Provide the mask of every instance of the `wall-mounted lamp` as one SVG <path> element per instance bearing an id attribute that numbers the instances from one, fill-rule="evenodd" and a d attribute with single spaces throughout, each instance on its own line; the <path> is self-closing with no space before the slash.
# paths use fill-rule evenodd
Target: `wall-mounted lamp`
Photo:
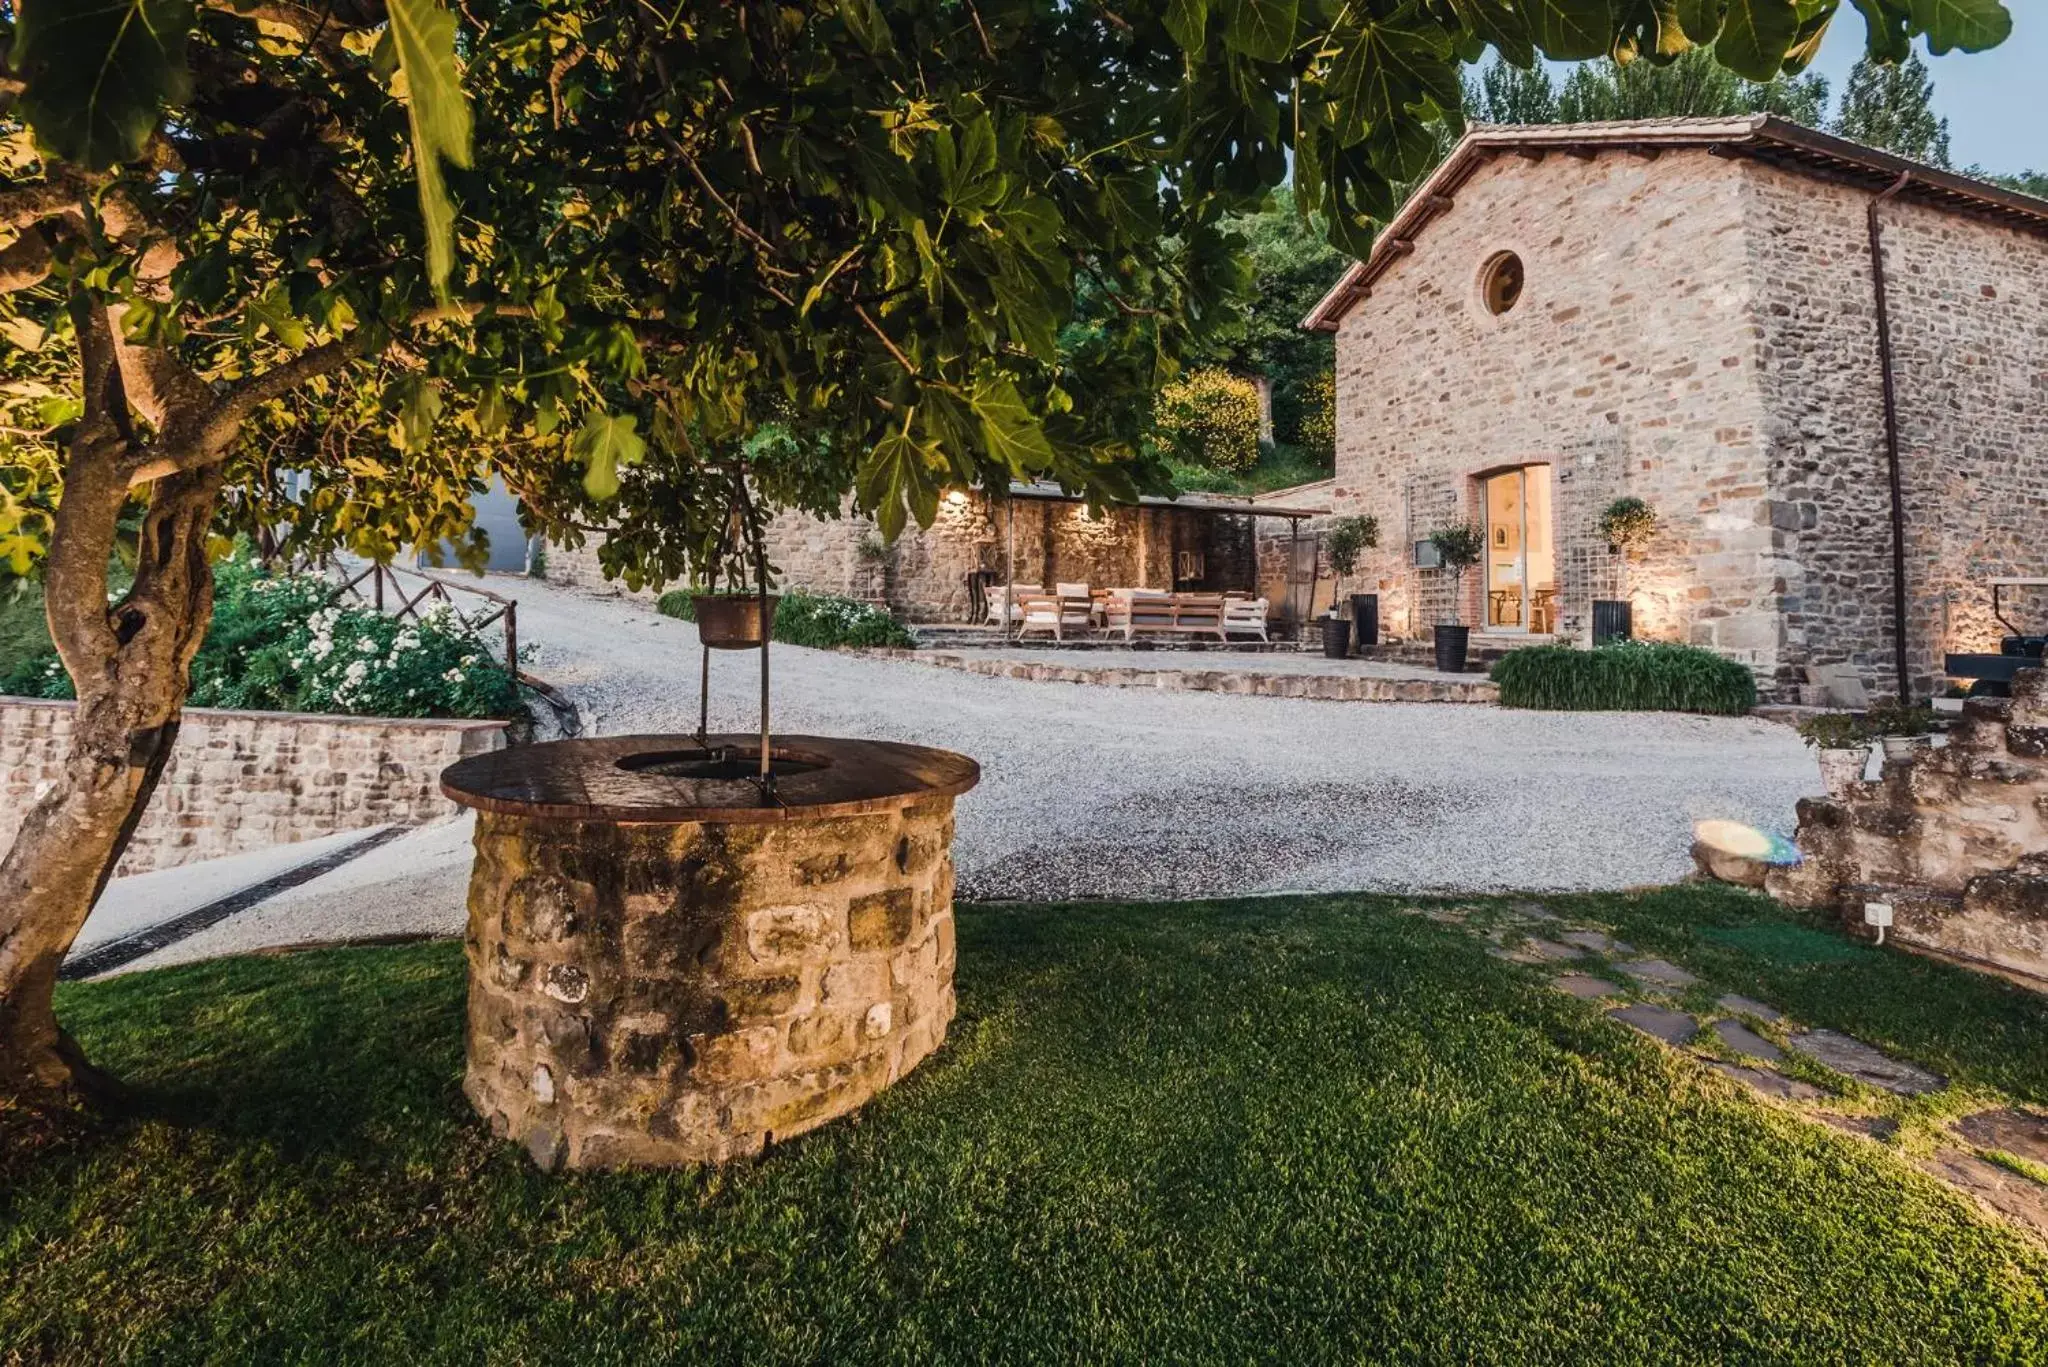
<path id="1" fill-rule="evenodd" d="M 969 495 L 965 491 L 956 489 L 948 491 L 945 495 L 945 501 L 951 506 L 957 508 L 966 506 L 969 501 Z"/>

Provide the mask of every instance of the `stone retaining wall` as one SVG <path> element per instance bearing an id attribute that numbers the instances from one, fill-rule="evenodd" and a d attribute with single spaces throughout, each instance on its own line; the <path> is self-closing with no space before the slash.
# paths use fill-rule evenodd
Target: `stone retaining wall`
<path id="1" fill-rule="evenodd" d="M 1217 692 L 1238 695 L 1337 701 L 1497 704 L 1499 687 L 1481 675 L 1469 678 L 1400 678 L 1357 674 L 1262 671 L 1255 668 L 1140 668 L 1016 660 L 921 650 L 877 650 L 861 652 L 990 677 L 1180 692 Z"/>
<path id="2" fill-rule="evenodd" d="M 439 773 L 456 759 L 505 745 L 506 723 L 492 721 L 416 720 L 189 709 L 171 761 L 117 871 L 129 875 L 387 823 L 417 823 L 453 814 L 455 808 L 439 791 Z M 0 699 L 0 849 L 9 845 L 33 801 L 60 772 L 70 740 L 73 703 L 22 699 Z"/>
<path id="3" fill-rule="evenodd" d="M 2035 987 L 2048 987 L 2048 671 L 2022 671 L 2011 701 L 1973 700 L 1945 745 L 1886 760 L 1879 780 L 1855 784 L 1842 800 L 1807 799 L 1800 802 L 1797 840 L 1803 863 L 1764 875 L 1771 894 L 1795 906 L 1834 910 L 1852 933 L 1875 934 L 1863 921 L 1866 902 L 1893 906 L 1892 942 L 2024 978 Z"/>

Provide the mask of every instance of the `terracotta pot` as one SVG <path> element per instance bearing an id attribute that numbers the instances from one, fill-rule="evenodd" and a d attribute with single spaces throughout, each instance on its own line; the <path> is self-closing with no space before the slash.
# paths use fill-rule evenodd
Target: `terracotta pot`
<path id="1" fill-rule="evenodd" d="M 1862 781 L 1869 755 L 1869 748 L 1820 749 L 1817 753 L 1822 779 L 1826 793 L 1832 799 L 1841 800 L 1849 794 L 1851 786 Z"/>
<path id="2" fill-rule="evenodd" d="M 772 625 L 779 595 L 767 595 L 765 600 L 758 594 L 734 595 L 697 594 L 691 598 L 700 640 L 712 649 L 748 649 L 761 647 Z"/>

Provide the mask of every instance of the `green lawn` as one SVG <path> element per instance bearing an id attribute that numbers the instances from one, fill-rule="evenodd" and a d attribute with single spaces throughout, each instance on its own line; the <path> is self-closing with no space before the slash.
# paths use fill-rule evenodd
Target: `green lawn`
<path id="1" fill-rule="evenodd" d="M 65 989 L 62 1011 L 91 1054 L 142 1086 L 150 1116 L 81 1149 L 41 1156 L 0 1200 L 0 1357 L 63 1361 L 982 1362 L 2048 1362 L 2048 1256 L 1881 1149 L 1771 1109 L 1484 954 L 1475 938 L 1366 897 L 1197 904 L 960 910 L 960 1018 L 944 1051 L 864 1111 L 747 1165 L 706 1173 L 546 1177 L 479 1129 L 459 1095 L 460 951 L 448 943 L 223 961 Z M 2038 1089 L 2048 1010 L 1952 970 L 1870 954 L 1791 967 L 1768 935 L 1731 945 L 1716 933 L 1801 928 L 1739 894 L 1674 891 L 1645 898 L 1552 899 L 1561 910 L 1614 922 L 1639 943 L 1710 959 L 1819 1023 L 1916 1031 L 1945 1067 Z M 1996 1023 L 1989 1042 L 1940 1021 L 1905 1025 L 1913 1010 Z"/>

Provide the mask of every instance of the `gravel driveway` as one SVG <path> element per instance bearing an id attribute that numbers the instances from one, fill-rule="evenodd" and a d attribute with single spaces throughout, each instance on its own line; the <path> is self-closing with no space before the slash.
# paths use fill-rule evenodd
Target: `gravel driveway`
<path id="1" fill-rule="evenodd" d="M 1138 898 L 1313 890 L 1598 890 L 1675 880 L 1687 873 L 1691 824 L 1715 816 L 1790 831 L 1797 797 L 1819 791 L 1817 768 L 1789 727 L 1748 720 L 1657 714 L 1542 714 L 1466 705 L 1332 703 L 1037 683 L 973 676 L 905 662 L 778 646 L 773 657 L 777 730 L 894 739 L 961 750 L 982 762 L 984 783 L 960 802 L 956 854 L 961 895 L 981 899 Z M 571 696 L 594 733 L 695 730 L 698 658 L 693 628 L 636 603 L 528 581 L 517 586 L 522 637 L 535 645 L 529 669 Z M 753 729 L 757 656 L 719 651 L 712 662 L 712 729 Z"/>

